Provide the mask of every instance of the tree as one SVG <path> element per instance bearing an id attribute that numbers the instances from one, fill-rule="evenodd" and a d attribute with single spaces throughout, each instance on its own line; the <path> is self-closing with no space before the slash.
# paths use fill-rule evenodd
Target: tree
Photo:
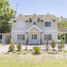
<path id="1" fill-rule="evenodd" d="M 56 44 L 54 40 L 51 40 L 51 46 L 53 49 L 54 52 L 54 48 L 56 47 Z"/>
<path id="2" fill-rule="evenodd" d="M 11 40 L 10 42 L 9 48 L 8 52 L 13 52 L 15 47 L 14 48 L 14 44 Z"/>
<path id="3" fill-rule="evenodd" d="M 11 31 L 11 26 L 10 28 L 9 20 L 14 16 L 14 12 L 10 7 L 9 2 L 6 0 L 0 0 L 0 33 L 7 33 Z"/>

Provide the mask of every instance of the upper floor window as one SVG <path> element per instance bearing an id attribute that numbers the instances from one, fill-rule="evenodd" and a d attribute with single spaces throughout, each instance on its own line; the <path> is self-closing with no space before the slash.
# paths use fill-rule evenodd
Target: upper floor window
<path id="1" fill-rule="evenodd" d="M 36 22 L 33 22 L 33 25 L 36 25 Z"/>
<path id="2" fill-rule="evenodd" d="M 45 27 L 51 27 L 51 22 L 45 22 Z"/>

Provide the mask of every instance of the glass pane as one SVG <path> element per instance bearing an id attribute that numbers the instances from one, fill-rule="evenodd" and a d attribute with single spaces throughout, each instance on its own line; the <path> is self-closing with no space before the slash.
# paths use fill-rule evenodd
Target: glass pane
<path id="1" fill-rule="evenodd" d="M 2 39 L 2 35 L 0 35 L 0 39 Z"/>
<path id="2" fill-rule="evenodd" d="M 36 22 L 33 22 L 33 25 L 36 25 Z"/>
<path id="3" fill-rule="evenodd" d="M 46 34 L 45 33 L 44 38 L 45 41 L 50 40 L 52 39 L 52 35 L 50 34 Z"/>
<path id="4" fill-rule="evenodd" d="M 45 33 L 44 38 L 45 41 L 49 39 L 47 39 L 47 33 L 46 35 Z"/>
<path id="5" fill-rule="evenodd" d="M 25 39 L 25 35 L 24 34 L 20 34 L 17 36 L 17 40 L 20 41 L 26 40 Z"/>
<path id="6" fill-rule="evenodd" d="M 48 34 L 48 40 L 51 40 L 52 39 L 52 35 L 50 34 Z"/>
<path id="7" fill-rule="evenodd" d="M 32 35 L 32 39 L 37 39 L 37 35 Z"/>
<path id="8" fill-rule="evenodd" d="M 37 35 L 34 35 L 34 39 L 37 39 Z"/>
<path id="9" fill-rule="evenodd" d="M 51 26 L 51 22 L 45 22 L 45 25 L 46 27 L 50 27 Z"/>

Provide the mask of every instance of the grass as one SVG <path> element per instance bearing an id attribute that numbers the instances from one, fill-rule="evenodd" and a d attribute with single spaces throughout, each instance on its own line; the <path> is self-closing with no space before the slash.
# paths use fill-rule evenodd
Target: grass
<path id="1" fill-rule="evenodd" d="M 67 53 L 67 50 L 63 50 L 64 53 Z"/>
<path id="2" fill-rule="evenodd" d="M 48 56 L 50 55 L 46 54 L 46 51 L 44 54 L 36 55 L 35 55 L 28 53 L 27 55 L 23 55 L 23 53 L 19 54 L 15 53 L 11 53 L 7 54 L 1 53 L 0 56 L 0 67 L 67 67 L 67 59 L 57 59 L 53 57 L 55 56 L 51 55 L 50 58 Z"/>

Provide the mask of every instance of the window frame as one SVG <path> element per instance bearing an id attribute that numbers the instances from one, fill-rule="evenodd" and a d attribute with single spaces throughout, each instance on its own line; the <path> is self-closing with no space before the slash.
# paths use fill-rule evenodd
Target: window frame
<path id="1" fill-rule="evenodd" d="M 32 37 L 32 39 L 37 39 L 37 34 L 33 34 Z"/>
<path id="2" fill-rule="evenodd" d="M 2 39 L 2 35 L 0 35 L 0 39 Z"/>
<path id="3" fill-rule="evenodd" d="M 45 23 L 45 27 L 51 27 L 51 22 L 50 21 L 46 21 Z M 48 23 L 49 23 L 49 24 L 48 25 Z"/>
<path id="4" fill-rule="evenodd" d="M 44 34 L 44 41 L 48 41 L 52 40 L 52 34 Z M 50 35 L 50 36 L 49 37 L 49 35 Z"/>
<path id="5" fill-rule="evenodd" d="M 17 40 L 21 42 L 21 41 L 25 41 L 25 34 L 18 34 L 17 36 Z"/>

